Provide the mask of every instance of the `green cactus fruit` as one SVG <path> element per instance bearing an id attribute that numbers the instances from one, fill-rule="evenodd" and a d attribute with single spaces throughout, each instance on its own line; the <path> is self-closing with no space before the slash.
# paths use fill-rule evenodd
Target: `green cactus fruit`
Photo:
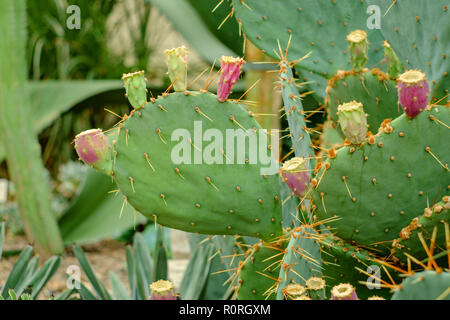
<path id="1" fill-rule="evenodd" d="M 275 300 L 276 296 L 276 290 L 278 283 L 278 277 L 280 265 L 280 254 L 284 252 L 284 248 L 286 244 L 267 243 L 260 241 L 249 249 L 246 255 L 244 262 L 240 264 L 239 271 L 239 279 L 238 300 Z"/>
<path id="2" fill-rule="evenodd" d="M 325 280 L 319 277 L 312 277 L 306 280 L 306 286 L 308 293 L 309 297 L 314 300 L 321 300 L 325 299 L 326 293 L 325 295 L 326 282 Z"/>
<path id="3" fill-rule="evenodd" d="M 367 124 L 366 115 L 362 103 L 355 101 L 350 101 L 342 104 L 338 106 L 338 113 L 337 111 L 340 126 L 345 136 L 350 143 L 358 145 L 362 143 L 366 137 L 367 133 Z"/>
<path id="4" fill-rule="evenodd" d="M 86 164 L 103 173 L 107 175 L 112 175 L 111 148 L 107 138 L 101 129 L 93 129 L 82 132 L 75 137 L 75 149 L 80 159 Z"/>
<path id="5" fill-rule="evenodd" d="M 336 74 L 328 83 L 326 104 L 330 119 L 334 122 L 336 127 L 339 128 L 337 112 L 338 106 L 343 103 L 354 100 L 363 103 L 364 110 L 367 115 L 368 130 L 375 133 L 384 119 L 390 118 L 393 119 L 401 115 L 403 111 L 397 106 L 398 100 L 396 82 L 389 79 L 388 75 L 378 69 L 369 70 L 365 69 L 360 73 L 356 73 L 352 71 L 345 71 L 339 70 Z"/>
<path id="6" fill-rule="evenodd" d="M 314 179 L 317 183 L 312 193 L 315 205 L 315 213 L 320 221 L 333 217 L 339 218 L 329 224 L 340 238 L 370 247 L 374 247 L 383 252 L 390 252 L 390 241 L 395 239 L 403 226 L 426 207 L 427 199 L 434 198 L 442 190 L 447 190 L 449 175 L 448 164 L 450 160 L 450 149 L 443 147 L 447 144 L 448 130 L 445 124 L 450 122 L 450 108 L 442 106 L 430 106 L 429 110 L 425 110 L 414 119 L 409 119 L 403 115 L 391 122 L 384 121 L 377 135 L 368 137 L 363 145 L 342 147 L 321 168 Z"/>
<path id="7" fill-rule="evenodd" d="M 403 65 L 398 58 L 395 52 L 392 48 L 387 40 L 386 39 L 383 43 L 384 51 L 384 57 L 383 62 L 386 64 L 387 68 L 387 73 L 391 79 L 397 79 L 398 75 L 403 72 L 404 67 L 403 66 Z"/>
<path id="8" fill-rule="evenodd" d="M 289 242 L 286 249 L 286 254 L 284 255 L 279 273 L 280 282 L 277 289 L 277 299 L 282 299 L 288 296 L 287 287 L 292 283 L 297 283 L 302 285 L 306 285 L 306 279 L 313 277 L 321 277 L 322 273 L 321 268 L 321 263 L 320 244 L 315 240 L 318 236 L 316 231 L 310 226 L 305 225 L 292 230 L 290 235 Z"/>
<path id="9" fill-rule="evenodd" d="M 450 273 L 441 271 L 438 272 L 434 271 L 423 271 L 415 274 L 409 277 L 402 282 L 400 287 L 394 293 L 391 300 L 450 300 Z"/>
<path id="10" fill-rule="evenodd" d="M 389 289 L 381 288 L 376 282 L 378 278 L 386 282 L 390 282 L 388 275 L 381 271 L 381 267 L 380 263 L 376 262 L 373 255 L 362 248 L 350 245 L 338 237 L 333 236 L 329 236 L 320 240 L 322 253 L 323 278 L 327 281 L 327 296 L 333 295 L 330 289 L 342 283 L 349 283 L 357 290 L 359 299 L 365 299 L 375 293 L 384 297 L 390 297 Z M 368 275 L 362 272 L 365 272 L 376 277 L 370 279 Z"/>
<path id="11" fill-rule="evenodd" d="M 267 142 L 268 138 L 266 133 L 242 105 L 229 101 L 220 104 L 215 94 L 195 92 L 185 92 L 165 95 L 149 103 L 142 109 L 132 111 L 121 124 L 119 135 L 113 146 L 113 168 L 115 181 L 126 197 L 126 201 L 148 218 L 166 226 L 189 232 L 196 232 L 204 234 L 236 234 L 257 237 L 268 240 L 280 236 L 282 232 L 281 203 L 279 192 L 278 177 L 275 173 L 278 168 Z M 271 164 L 275 168 L 268 168 Z"/>
<path id="12" fill-rule="evenodd" d="M 352 63 L 353 70 L 356 72 L 360 72 L 364 67 L 368 59 L 368 42 L 367 33 L 363 30 L 356 30 L 348 34 L 346 38 L 348 43 L 348 49 L 350 53 L 350 56 Z"/>
<path id="13" fill-rule="evenodd" d="M 441 202 L 437 203 L 433 206 L 425 208 L 423 215 L 415 218 L 405 227 L 400 231 L 399 236 L 392 244 L 394 255 L 401 261 L 406 262 L 409 255 L 420 261 L 428 258 L 427 251 L 432 250 L 433 255 L 439 264 L 440 259 L 444 262 L 448 258 L 444 250 L 448 248 L 450 240 L 448 233 L 450 221 L 450 196 L 444 196 Z"/>
<path id="14" fill-rule="evenodd" d="M 182 92 L 186 90 L 187 82 L 187 68 L 188 70 L 187 56 L 189 53 L 185 46 L 175 48 L 168 50 L 164 50 L 167 57 L 166 61 L 168 68 L 168 74 L 171 82 L 172 82 L 174 90 L 177 92 Z"/>
<path id="15" fill-rule="evenodd" d="M 134 109 L 142 108 L 147 102 L 147 95 L 146 82 L 145 78 L 144 71 L 139 71 L 133 73 L 123 74 L 122 79 L 124 86 L 126 90 L 126 95 L 130 103 Z"/>

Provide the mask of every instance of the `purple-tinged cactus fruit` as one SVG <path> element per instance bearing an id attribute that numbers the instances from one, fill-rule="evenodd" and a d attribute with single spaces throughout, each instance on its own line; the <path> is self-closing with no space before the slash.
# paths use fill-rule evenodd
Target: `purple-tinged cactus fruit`
<path id="1" fill-rule="evenodd" d="M 75 137 L 75 149 L 80 159 L 86 164 L 103 173 L 110 175 L 112 174 L 111 147 L 107 138 L 101 129 L 93 129 L 82 132 Z"/>
<path id="2" fill-rule="evenodd" d="M 383 44 L 384 50 L 384 62 L 387 66 L 387 73 L 391 79 L 397 79 L 398 75 L 403 71 L 403 66 L 396 54 L 386 39 Z"/>
<path id="3" fill-rule="evenodd" d="M 284 290 L 284 295 L 289 299 L 293 300 L 302 296 L 306 294 L 306 288 L 303 286 L 297 283 L 290 283 Z"/>
<path id="4" fill-rule="evenodd" d="M 341 284 L 334 286 L 331 291 L 331 300 L 358 300 L 358 299 L 355 288 L 350 284 L 348 283 L 341 283 Z"/>
<path id="5" fill-rule="evenodd" d="M 280 174 L 283 180 L 294 193 L 297 197 L 302 197 L 306 189 L 310 179 L 306 166 L 306 162 L 304 158 L 295 157 L 287 161 L 286 161 L 280 169 Z"/>
<path id="6" fill-rule="evenodd" d="M 159 280 L 157 281 L 152 283 L 150 286 L 151 293 L 150 300 L 176 300 L 177 296 L 175 290 L 174 285 L 171 281 L 165 280 Z"/>
<path id="7" fill-rule="evenodd" d="M 147 102 L 147 96 L 146 81 L 144 71 L 139 71 L 133 73 L 123 74 L 122 79 L 124 86 L 126 90 L 126 96 L 133 108 L 137 109 L 143 107 Z"/>
<path id="8" fill-rule="evenodd" d="M 409 70 L 399 76 L 397 80 L 398 95 L 399 99 L 399 103 L 404 111 L 408 118 L 413 119 L 426 108 L 429 97 L 429 87 L 426 78 L 425 74 L 419 70 Z"/>
<path id="9" fill-rule="evenodd" d="M 338 106 L 338 110 L 337 113 L 341 129 L 349 142 L 356 145 L 361 144 L 364 140 L 367 134 L 367 122 L 366 115 L 364 111 L 362 103 L 355 101 L 351 101 Z"/>
<path id="10" fill-rule="evenodd" d="M 182 46 L 177 48 L 173 48 L 169 50 L 164 50 L 167 57 L 166 61 L 168 68 L 168 74 L 171 81 L 176 92 L 185 92 L 187 85 L 187 71 L 188 67 L 187 60 L 187 56 L 189 53 L 186 47 Z"/>
<path id="11" fill-rule="evenodd" d="M 222 56 L 221 61 L 221 74 L 218 86 L 217 93 L 217 97 L 220 102 L 225 102 L 231 92 L 232 87 L 233 87 L 239 78 L 241 71 L 241 65 L 246 62 L 239 57 L 237 58 L 226 56 Z"/>
<path id="12" fill-rule="evenodd" d="M 349 44 L 348 49 L 350 53 L 351 60 L 354 71 L 358 72 L 362 71 L 368 59 L 368 45 L 369 43 L 367 37 L 367 33 L 362 30 L 356 30 L 348 34 L 346 38 Z"/>

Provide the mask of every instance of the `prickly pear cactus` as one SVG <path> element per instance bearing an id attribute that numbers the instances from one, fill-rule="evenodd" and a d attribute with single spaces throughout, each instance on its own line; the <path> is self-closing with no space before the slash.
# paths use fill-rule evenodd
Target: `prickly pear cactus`
<path id="1" fill-rule="evenodd" d="M 280 259 L 280 255 L 284 253 L 286 244 L 280 243 L 282 244 L 259 242 L 248 250 L 244 262 L 239 266 L 238 275 L 239 273 L 238 299 L 243 300 L 274 300 L 276 297 L 276 289 L 279 281 L 278 279 L 278 275 L 281 262 Z"/>
<path id="2" fill-rule="evenodd" d="M 441 271 L 438 272 L 434 271 L 423 271 L 413 275 L 404 280 L 401 285 L 394 293 L 391 300 L 450 300 L 450 273 Z"/>
<path id="3" fill-rule="evenodd" d="M 445 195 L 441 201 L 432 206 L 425 208 L 423 214 L 415 218 L 399 232 L 399 236 L 392 244 L 394 256 L 404 262 L 408 261 L 408 255 L 420 260 L 426 259 L 429 253 L 434 255 L 437 261 L 442 260 L 443 264 L 447 258 L 444 251 L 450 243 L 449 225 L 450 223 L 450 197 Z"/>
<path id="4" fill-rule="evenodd" d="M 272 239 L 281 235 L 281 202 L 279 198 L 278 177 L 262 174 L 260 164 L 255 164 L 249 149 L 245 149 L 245 154 L 238 154 L 238 142 L 223 151 L 222 143 L 216 140 L 235 130 L 248 135 L 246 139 L 265 139 L 265 134 L 257 136 L 254 129 L 260 129 L 259 125 L 241 105 L 233 102 L 219 102 L 215 94 L 195 92 L 185 92 L 166 95 L 148 103 L 144 108 L 132 112 L 120 126 L 120 132 L 114 144 L 113 170 L 115 179 L 127 202 L 148 218 L 166 226 L 190 232 L 196 232 L 208 234 L 237 234 Z M 206 143 L 202 146 L 204 137 L 215 142 Z M 272 156 L 267 144 L 268 157 Z"/>
<path id="5" fill-rule="evenodd" d="M 311 52 L 311 57 L 298 63 L 295 69 L 309 80 L 318 81 L 310 86 L 319 95 L 325 96 L 324 89 L 326 85 L 326 79 L 336 73 L 338 69 L 351 69 L 348 48 L 346 37 L 351 31 L 361 29 L 366 30 L 369 38 L 373 44 L 369 49 L 369 56 L 374 57 L 373 61 L 381 61 L 383 52 L 375 48 L 381 47 L 382 41 L 380 30 L 376 29 L 367 30 L 367 17 L 366 13 L 368 6 L 365 2 L 355 1 L 329 1 L 287 0 L 281 1 L 233 0 L 233 8 L 237 21 L 242 24 L 242 30 L 248 39 L 267 54 L 277 58 L 278 42 L 287 43 L 289 38 L 292 37 L 288 55 L 288 60 L 296 60 Z"/>
<path id="6" fill-rule="evenodd" d="M 346 71 L 340 70 L 328 81 L 326 105 L 328 108 L 328 115 L 338 128 L 340 127 L 338 121 L 337 110 L 339 105 L 352 101 L 357 101 L 363 104 L 364 111 L 367 115 L 368 130 L 375 134 L 383 120 L 388 118 L 394 119 L 402 114 L 402 110 L 397 107 L 397 93 L 396 82 L 390 79 L 387 74 L 378 69 L 370 70 L 366 69 L 360 73 L 352 71 Z"/>
<path id="7" fill-rule="evenodd" d="M 390 241 L 396 238 L 406 222 L 416 217 L 427 205 L 427 199 L 433 199 L 440 192 L 447 192 L 449 178 L 448 165 L 450 158 L 449 148 L 445 148 L 449 129 L 441 123 L 450 123 L 450 111 L 448 107 L 436 106 L 430 108 L 411 120 L 403 115 L 389 123 L 385 123 L 377 135 L 368 137 L 363 146 L 349 146 L 339 149 L 336 154 L 323 165 L 316 177 L 317 184 L 313 193 L 316 209 L 315 213 L 320 220 L 337 216 L 341 218 L 329 224 L 335 228 L 336 235 L 348 241 L 353 241 L 366 246 L 375 247 L 386 252 Z"/>

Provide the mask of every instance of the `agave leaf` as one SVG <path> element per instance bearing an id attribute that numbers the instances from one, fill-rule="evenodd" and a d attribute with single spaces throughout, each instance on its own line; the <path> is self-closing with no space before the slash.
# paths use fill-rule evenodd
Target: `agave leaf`
<path id="1" fill-rule="evenodd" d="M 126 288 L 123 283 L 119 280 L 118 276 L 112 271 L 109 272 L 109 277 L 112 289 L 114 299 L 117 300 L 131 300 L 131 298 Z"/>
<path id="2" fill-rule="evenodd" d="M 153 265 L 150 255 L 150 253 L 144 239 L 140 233 L 136 233 L 134 239 L 134 254 L 135 268 L 138 299 L 142 300 L 146 300 L 150 295 L 149 286 L 151 282 Z"/>
<path id="3" fill-rule="evenodd" d="M 2 296 L 7 299 L 8 294 L 8 290 L 15 287 L 19 283 L 21 278 L 26 270 L 31 258 L 33 253 L 33 249 L 31 246 L 27 246 L 20 254 L 17 261 L 13 267 L 6 281 L 0 294 Z"/>
<path id="4" fill-rule="evenodd" d="M 53 256 L 55 257 L 51 257 L 33 277 L 30 281 L 30 284 L 33 288 L 31 297 L 35 300 L 43 288 L 56 272 L 60 265 L 61 261 L 61 257 L 57 256 Z"/>
<path id="5" fill-rule="evenodd" d="M 107 236 L 113 236 L 133 227 L 134 223 L 134 210 L 130 205 L 124 204 L 124 198 L 118 194 L 107 193 L 117 188 L 113 183 L 110 178 L 89 168 L 85 181 L 77 198 L 71 204 L 60 219 L 59 224 L 62 236 L 65 244 L 92 242 L 103 238 Z M 141 214 L 136 213 L 136 223 L 138 224 L 147 220 Z"/>
<path id="6" fill-rule="evenodd" d="M 84 253 L 78 246 L 73 246 L 73 250 L 79 262 L 81 267 L 92 285 L 97 295 L 98 299 L 105 300 L 111 300 L 111 297 L 103 285 L 98 279 L 92 269 Z M 84 286 L 81 284 L 82 288 Z"/>

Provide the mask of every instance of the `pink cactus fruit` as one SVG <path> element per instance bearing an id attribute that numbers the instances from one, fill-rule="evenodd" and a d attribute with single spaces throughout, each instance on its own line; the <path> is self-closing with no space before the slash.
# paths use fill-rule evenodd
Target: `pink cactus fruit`
<path id="1" fill-rule="evenodd" d="M 102 131 L 101 129 L 93 129 L 82 132 L 75 137 L 75 149 L 80 159 L 86 164 L 102 172 L 107 174 L 111 174 L 112 169 L 110 145 L 108 139 Z"/>
<path id="2" fill-rule="evenodd" d="M 304 158 L 295 157 L 285 162 L 280 170 L 280 174 L 283 180 L 294 193 L 297 197 L 302 197 L 306 189 L 310 178 L 306 166 L 306 162 Z"/>
<path id="3" fill-rule="evenodd" d="M 226 56 L 221 57 L 221 74 L 218 86 L 217 93 L 217 97 L 220 102 L 225 102 L 231 92 L 232 87 L 233 87 L 239 78 L 241 71 L 241 65 L 246 62 L 239 57 L 237 58 Z"/>
<path id="4" fill-rule="evenodd" d="M 398 95 L 400 104 L 405 113 L 408 118 L 414 118 L 426 108 L 429 98 L 429 87 L 427 83 L 425 74 L 419 70 L 409 70 L 399 76 L 397 80 Z"/>
<path id="5" fill-rule="evenodd" d="M 348 283 L 341 283 L 341 284 L 334 286 L 331 291 L 331 300 L 358 300 L 358 299 L 355 288 L 350 284 Z"/>
<path id="6" fill-rule="evenodd" d="M 175 290 L 174 285 L 171 281 L 165 280 L 159 280 L 157 281 L 152 283 L 150 286 L 151 293 L 150 300 L 176 300 L 177 296 Z"/>

